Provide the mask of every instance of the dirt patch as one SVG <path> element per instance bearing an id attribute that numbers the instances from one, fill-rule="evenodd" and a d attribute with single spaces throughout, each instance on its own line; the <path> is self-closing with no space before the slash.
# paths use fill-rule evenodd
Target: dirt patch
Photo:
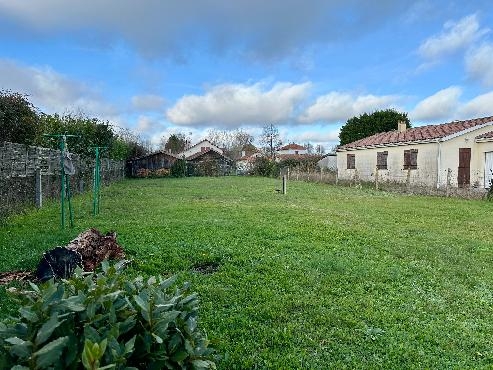
<path id="1" fill-rule="evenodd" d="M 193 271 L 200 273 L 205 275 L 214 273 L 215 272 L 219 269 L 219 265 L 220 266 L 218 262 L 202 262 L 194 265 L 192 268 Z"/>
<path id="2" fill-rule="evenodd" d="M 0 285 L 5 285 L 10 283 L 14 281 L 22 281 L 35 280 L 35 276 L 33 272 L 27 271 L 10 271 L 12 272 L 8 272 L 0 273 Z"/>

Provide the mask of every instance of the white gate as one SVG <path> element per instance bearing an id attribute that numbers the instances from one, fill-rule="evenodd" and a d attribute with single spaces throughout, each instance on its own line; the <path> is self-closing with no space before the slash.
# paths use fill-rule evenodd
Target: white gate
<path id="1" fill-rule="evenodd" d="M 490 182 L 492 181 L 493 177 L 493 152 L 486 152 L 485 155 L 485 177 L 484 175 L 485 183 L 485 188 L 489 188 L 490 186 Z"/>

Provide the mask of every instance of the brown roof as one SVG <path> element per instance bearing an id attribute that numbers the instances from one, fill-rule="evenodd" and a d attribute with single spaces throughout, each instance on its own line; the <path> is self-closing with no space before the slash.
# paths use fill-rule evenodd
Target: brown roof
<path id="1" fill-rule="evenodd" d="M 249 154 L 245 154 L 247 155 L 241 157 L 236 160 L 239 161 L 252 161 L 256 159 L 262 153 L 259 151 Z"/>
<path id="2" fill-rule="evenodd" d="M 316 154 L 307 154 L 303 155 L 297 154 L 279 154 L 275 157 L 279 160 L 294 159 L 301 160 L 320 159 L 322 158 L 322 155 Z"/>
<path id="3" fill-rule="evenodd" d="M 489 131 L 489 132 L 483 134 L 476 137 L 475 139 L 486 139 L 493 138 L 493 131 Z"/>
<path id="4" fill-rule="evenodd" d="M 481 118 L 459 121 L 454 121 L 442 124 L 417 127 L 408 129 L 403 132 L 394 131 L 379 133 L 341 146 L 337 149 L 344 149 L 382 145 L 412 142 L 423 142 L 431 140 L 443 138 L 460 132 L 473 127 L 491 122 L 493 124 L 493 116 Z"/>
<path id="5" fill-rule="evenodd" d="M 280 148 L 279 150 L 306 150 L 306 148 L 300 145 L 293 143 L 286 145 Z"/>

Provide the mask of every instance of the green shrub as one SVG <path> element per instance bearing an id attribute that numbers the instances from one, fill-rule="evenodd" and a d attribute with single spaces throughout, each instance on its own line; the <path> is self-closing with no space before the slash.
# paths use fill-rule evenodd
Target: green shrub
<path id="1" fill-rule="evenodd" d="M 301 171 L 312 171 L 317 169 L 317 165 L 322 156 L 318 155 L 300 155 L 298 156 L 294 156 L 283 159 L 279 162 L 279 167 L 283 168 L 288 167 L 292 169 L 297 169 Z"/>
<path id="2" fill-rule="evenodd" d="M 256 157 L 253 165 L 252 174 L 258 176 L 273 177 L 277 177 L 279 174 L 279 167 L 275 161 L 266 157 Z"/>
<path id="3" fill-rule="evenodd" d="M 215 365 L 211 358 L 212 352 L 205 337 L 197 328 L 198 302 L 196 294 L 188 294 L 188 284 L 170 294 L 169 290 L 176 278 L 165 279 L 152 277 L 145 281 L 140 277 L 131 280 L 124 277 L 120 272 L 122 264 L 110 266 L 104 261 L 101 273 L 84 273 L 79 268 L 72 279 L 59 282 L 50 281 L 42 285 L 30 284 L 32 290 L 16 294 L 21 301 L 20 316 L 0 323 L 0 367 L 16 369 L 132 369 L 182 369 L 186 368 L 205 369 L 214 369 Z"/>
<path id="4" fill-rule="evenodd" d="M 177 159 L 173 164 L 170 170 L 170 175 L 173 177 L 185 177 L 187 172 L 186 167 L 186 163 L 185 159 Z"/>

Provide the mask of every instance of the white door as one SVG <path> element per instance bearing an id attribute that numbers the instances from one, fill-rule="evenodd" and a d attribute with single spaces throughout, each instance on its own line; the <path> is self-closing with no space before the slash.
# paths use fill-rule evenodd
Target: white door
<path id="1" fill-rule="evenodd" d="M 489 188 L 490 186 L 490 182 L 492 181 L 493 177 L 493 152 L 486 152 L 485 155 L 485 177 L 484 175 L 485 181 L 485 188 Z"/>

